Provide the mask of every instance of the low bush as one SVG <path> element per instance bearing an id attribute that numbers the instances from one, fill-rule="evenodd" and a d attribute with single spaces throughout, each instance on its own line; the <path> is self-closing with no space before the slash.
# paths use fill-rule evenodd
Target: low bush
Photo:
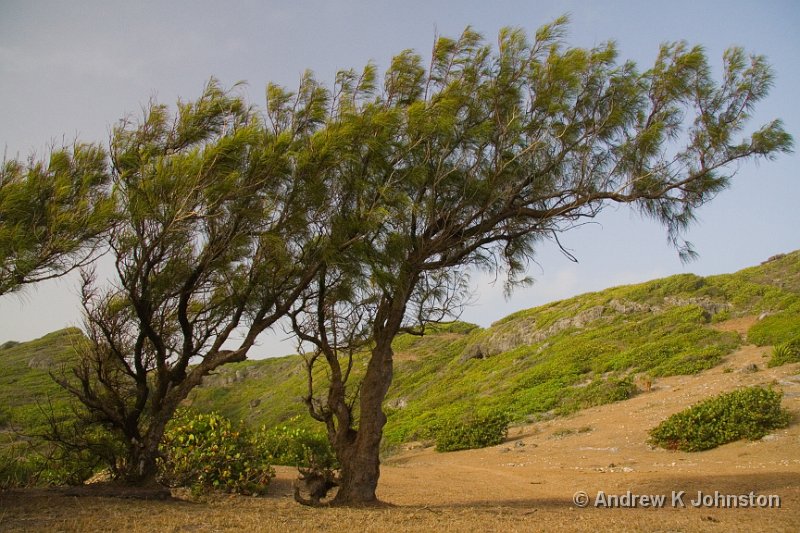
<path id="1" fill-rule="evenodd" d="M 789 363 L 795 363 L 800 362 L 800 335 L 790 341 L 782 344 L 776 345 L 773 349 L 772 356 L 768 363 L 768 367 L 774 367 Z"/>
<path id="2" fill-rule="evenodd" d="M 440 424 L 435 431 L 436 451 L 443 452 L 487 447 L 499 444 L 504 441 L 507 435 L 510 418 L 506 412 L 490 412 L 492 413 L 479 414 L 464 420 L 451 420 Z"/>
<path id="3" fill-rule="evenodd" d="M 312 467 L 333 468 L 337 467 L 336 458 L 326 435 L 319 432 L 315 432 L 296 426 L 300 417 L 294 417 L 284 424 L 273 428 L 262 427 L 256 438 L 256 445 L 260 455 L 267 457 L 271 464 L 301 467 Z"/>
<path id="4" fill-rule="evenodd" d="M 650 431 L 651 443 L 667 449 L 687 451 L 700 451 L 745 438 L 752 440 L 759 439 L 775 428 L 786 427 L 789 419 L 788 413 L 780 407 L 782 394 L 774 390 L 757 386 L 737 390 L 708 399 L 670 417 Z"/>
<path id="5" fill-rule="evenodd" d="M 245 494 L 263 494 L 275 473 L 265 456 L 259 453 L 252 436 L 243 428 L 235 428 L 229 420 L 216 413 L 191 415 L 184 413 L 177 416 L 169 426 L 162 444 L 162 479 L 168 486 L 188 486 L 195 494 L 211 490 Z"/>
<path id="6" fill-rule="evenodd" d="M 556 410 L 557 414 L 568 414 L 583 409 L 629 399 L 636 393 L 637 388 L 633 381 L 632 375 L 624 378 L 596 379 L 584 387 L 575 387 Z"/>

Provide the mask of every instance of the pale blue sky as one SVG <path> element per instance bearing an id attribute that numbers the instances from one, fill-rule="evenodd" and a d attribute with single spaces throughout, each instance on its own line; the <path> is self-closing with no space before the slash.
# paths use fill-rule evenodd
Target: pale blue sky
<path id="1" fill-rule="evenodd" d="M 197 96 L 210 75 L 227 85 L 246 80 L 245 92 L 252 103 L 263 106 L 263 89 L 270 80 L 294 88 L 303 71 L 311 68 L 323 82 L 331 83 L 338 68 L 359 68 L 372 59 L 383 70 L 393 55 L 408 47 L 427 55 L 435 34 L 457 35 L 469 24 L 493 41 L 501 26 L 520 26 L 531 32 L 563 13 L 571 13 L 569 44 L 589 47 L 613 38 L 619 44 L 622 59 L 633 59 L 644 69 L 652 62 L 662 41 L 684 40 L 704 46 L 716 66 L 726 47 L 736 44 L 768 57 L 776 72 L 775 86 L 768 100 L 759 104 L 753 125 L 780 117 L 795 138 L 800 138 L 800 113 L 797 102 L 800 85 L 800 2 L 793 1 L 528 1 L 429 1 L 161 2 L 0 0 L 0 146 L 10 158 L 46 153 L 49 145 L 67 140 L 104 141 L 113 122 L 138 111 L 152 96 L 165 103 Z M 687 235 L 701 255 L 698 261 L 683 266 L 659 227 L 621 209 L 603 214 L 598 223 L 566 234 L 563 241 L 581 261 L 571 264 L 552 246 L 543 246 L 530 272 L 538 283 L 505 301 L 501 284 L 493 286 L 479 276 L 475 278 L 476 300 L 462 318 L 484 326 L 514 311 L 587 291 L 683 272 L 706 274 L 729 272 L 757 263 L 774 254 L 800 248 L 798 154 L 790 154 L 771 162 L 742 165 L 731 187 L 699 212 L 699 222 Z M 22 294 L 0 297 L 0 340 L 29 340 L 68 325 L 80 325 L 74 276 L 28 288 Z M 251 354 L 252 358 L 294 352 L 294 345 L 278 332 L 266 335 Z"/>

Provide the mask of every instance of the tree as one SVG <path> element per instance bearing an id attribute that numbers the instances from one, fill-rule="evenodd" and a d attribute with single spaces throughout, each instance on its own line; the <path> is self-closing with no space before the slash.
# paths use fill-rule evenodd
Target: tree
<path id="1" fill-rule="evenodd" d="M 179 104 L 174 118 L 165 106 L 151 103 L 140 121 L 124 120 L 112 131 L 111 162 L 118 221 L 108 239 L 116 275 L 110 287 L 100 287 L 92 273 L 84 270 L 82 295 L 88 344 L 79 347 L 80 362 L 71 375 L 63 374 L 56 380 L 79 400 L 87 412 L 85 422 L 108 429 L 123 444 L 124 454 L 111 466 L 118 477 L 131 482 L 152 481 L 164 429 L 176 409 L 203 377 L 222 365 L 243 360 L 261 333 L 282 318 L 322 264 L 328 246 L 347 246 L 326 239 L 330 205 L 337 205 L 337 189 L 325 187 L 336 168 L 337 145 L 319 132 L 326 95 L 307 75 L 296 95 L 270 87 L 268 112 L 263 119 L 239 97 L 223 91 L 213 79 L 197 101 Z"/>
<path id="2" fill-rule="evenodd" d="M 766 95 L 773 81 L 766 59 L 732 48 L 725 53 L 723 79 L 716 83 L 702 49 L 681 43 L 664 44 L 653 67 L 641 73 L 632 62 L 619 62 L 613 42 L 590 49 L 566 47 L 563 41 L 565 18 L 539 29 L 531 43 L 522 30 L 502 29 L 496 51 L 469 28 L 458 39 L 438 38 L 427 70 L 419 56 L 407 51 L 394 58 L 385 76 L 383 91 L 373 96 L 370 86 L 358 91 L 347 121 L 380 124 L 379 133 L 365 140 L 360 150 L 363 178 L 381 188 L 384 217 L 369 229 L 370 247 L 354 247 L 325 264 L 292 313 L 293 326 L 305 346 L 309 392 L 305 399 L 312 417 L 324 423 L 343 470 L 334 504 L 373 504 L 379 476 L 379 446 L 386 418 L 381 407 L 392 380 L 393 360 L 392 342 L 400 331 L 422 334 L 427 322 L 446 317 L 463 298 L 466 269 L 474 267 L 507 271 L 509 288 L 526 280 L 521 277 L 537 246 L 547 240 L 559 245 L 558 235 L 599 214 L 608 204 L 626 204 L 665 225 L 669 239 L 686 259 L 694 252 L 681 238 L 698 208 L 728 186 L 736 162 L 769 157 L 791 150 L 792 140 L 777 119 L 738 141 L 754 105 Z M 363 376 L 356 373 L 353 359 L 365 351 L 368 361 Z M 318 366 L 326 367 L 327 379 L 320 387 Z"/>
<path id="3" fill-rule="evenodd" d="M 100 239 L 108 230 L 113 220 L 112 203 L 109 197 L 109 177 L 105 150 L 96 145 L 76 143 L 73 147 L 55 150 L 50 154 L 48 163 L 31 158 L 26 164 L 13 160 L 4 161 L 0 170 L 0 295 L 16 291 L 26 284 L 61 276 L 92 261 Z"/>

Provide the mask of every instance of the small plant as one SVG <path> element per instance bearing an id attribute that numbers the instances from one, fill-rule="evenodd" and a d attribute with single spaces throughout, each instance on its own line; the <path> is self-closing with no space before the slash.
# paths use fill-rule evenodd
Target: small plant
<path id="1" fill-rule="evenodd" d="M 435 449 L 440 452 L 479 448 L 497 445 L 504 441 L 507 436 L 510 417 L 507 412 L 493 412 L 476 415 L 465 420 L 452 420 L 439 426 L 435 433 L 436 444 Z"/>
<path id="2" fill-rule="evenodd" d="M 162 448 L 162 478 L 169 486 L 189 486 L 196 495 L 209 490 L 245 494 L 263 494 L 275 473 L 265 457 L 259 455 L 252 437 L 242 428 L 235 428 L 229 420 L 215 413 L 190 416 L 184 413 L 176 418 L 166 432 Z"/>
<path id="3" fill-rule="evenodd" d="M 775 390 L 756 386 L 737 390 L 708 399 L 670 417 L 650 431 L 651 443 L 667 449 L 687 451 L 700 451 L 745 438 L 752 440 L 760 439 L 772 429 L 784 427 L 788 424 L 789 414 L 780 407 L 782 393 Z"/>
<path id="4" fill-rule="evenodd" d="M 774 367 L 789 363 L 795 363 L 800 362 L 800 337 L 796 337 L 788 342 L 777 345 L 773 349 L 772 356 L 767 365 L 769 367 Z"/>
<path id="5" fill-rule="evenodd" d="M 594 429 L 590 426 L 583 426 L 575 429 L 569 428 L 560 429 L 556 431 L 552 434 L 553 438 L 557 438 L 558 439 L 577 434 L 588 433 Z"/>

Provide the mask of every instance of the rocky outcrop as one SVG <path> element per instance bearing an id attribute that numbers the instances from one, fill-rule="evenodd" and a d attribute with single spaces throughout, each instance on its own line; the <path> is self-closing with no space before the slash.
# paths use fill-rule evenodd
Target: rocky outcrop
<path id="1" fill-rule="evenodd" d="M 36 355 L 28 360 L 28 367 L 32 369 L 47 370 L 51 369 L 55 364 L 55 363 L 52 357 L 45 355 Z"/>
<path id="2" fill-rule="evenodd" d="M 462 362 L 472 359 L 483 359 L 524 346 L 536 344 L 568 329 L 581 329 L 598 320 L 616 315 L 625 315 L 645 313 L 659 313 L 670 307 L 693 305 L 700 307 L 710 316 L 729 309 L 731 305 L 724 302 L 717 302 L 708 297 L 665 297 L 662 305 L 651 305 L 633 301 L 614 299 L 605 304 L 592 307 L 579 312 L 572 316 L 561 318 L 544 327 L 538 324 L 535 317 L 524 317 L 494 324 L 474 342 L 466 347 L 461 357 Z"/>
<path id="3" fill-rule="evenodd" d="M 666 297 L 664 301 L 667 307 L 675 307 L 693 305 L 700 307 L 710 316 L 731 309 L 732 305 L 726 302 L 717 302 L 708 297 L 691 297 L 687 298 L 675 297 Z"/>
<path id="4" fill-rule="evenodd" d="M 562 318 L 543 328 L 539 327 L 534 317 L 527 317 L 492 326 L 487 332 L 487 336 L 468 346 L 463 353 L 461 360 L 465 361 L 474 358 L 480 359 L 493 356 L 513 349 L 522 346 L 535 344 L 543 341 L 550 337 L 570 328 L 582 328 L 591 323 L 600 319 L 606 310 L 606 306 L 596 306 L 580 312 L 574 316 Z"/>

